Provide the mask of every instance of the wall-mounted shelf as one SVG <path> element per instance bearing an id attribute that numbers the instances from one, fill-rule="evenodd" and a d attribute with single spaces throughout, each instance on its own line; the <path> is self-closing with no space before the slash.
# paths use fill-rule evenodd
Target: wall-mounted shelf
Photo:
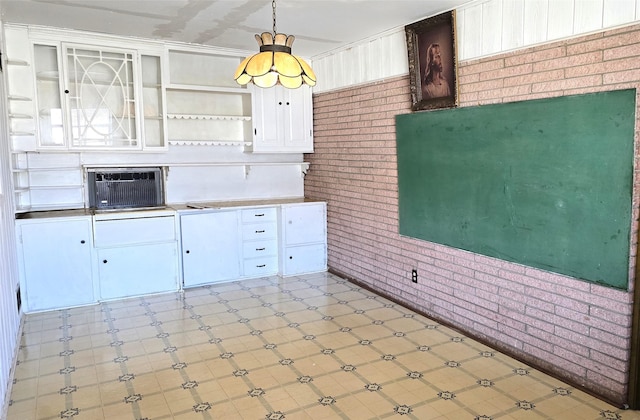
<path id="1" fill-rule="evenodd" d="M 29 97 L 17 95 L 8 95 L 8 100 L 17 101 L 32 101 L 33 99 Z"/>
<path id="2" fill-rule="evenodd" d="M 217 120 L 240 121 L 250 121 L 252 116 L 245 116 L 223 115 L 214 115 L 192 114 L 167 114 L 167 118 L 170 119 L 198 120 Z"/>
<path id="3" fill-rule="evenodd" d="M 247 88 L 241 87 L 226 87 L 218 86 L 198 85 L 178 84 L 172 83 L 167 85 L 166 89 L 174 91 L 183 91 L 206 92 L 226 93 L 241 94 L 245 94 L 248 92 Z"/>
<path id="4" fill-rule="evenodd" d="M 274 167 L 279 166 L 297 166 L 300 168 L 301 176 L 304 177 L 308 171 L 310 164 L 309 162 L 256 162 L 252 163 L 242 162 L 214 163 L 204 163 L 195 162 L 191 163 L 170 164 L 169 170 L 171 166 L 176 167 L 230 167 L 228 166 L 242 168 L 245 178 L 248 177 L 252 167 L 266 167 L 270 166 Z"/>
<path id="5" fill-rule="evenodd" d="M 37 80 L 42 81 L 53 81 L 58 82 L 60 76 L 58 71 L 50 70 L 52 71 L 41 71 L 37 72 L 36 77 Z"/>
<path id="6" fill-rule="evenodd" d="M 166 113 L 169 145 L 228 146 L 247 146 L 247 142 L 253 141 L 252 108 L 252 92 L 245 87 L 239 87 L 232 78 L 228 77 L 241 61 L 242 57 L 199 51 L 168 49 L 168 70 L 165 86 L 167 113 Z"/>
<path id="7" fill-rule="evenodd" d="M 20 66 L 28 66 L 31 64 L 25 60 L 14 60 L 10 59 L 8 60 L 7 61 L 7 65 Z"/>
<path id="8" fill-rule="evenodd" d="M 214 140 L 190 140 L 187 139 L 183 140 L 170 140 L 168 145 L 177 146 L 248 146 L 252 144 L 250 142 L 238 141 Z"/>
<path id="9" fill-rule="evenodd" d="M 10 119 L 33 119 L 33 116 L 28 114 L 11 113 L 9 116 Z"/>

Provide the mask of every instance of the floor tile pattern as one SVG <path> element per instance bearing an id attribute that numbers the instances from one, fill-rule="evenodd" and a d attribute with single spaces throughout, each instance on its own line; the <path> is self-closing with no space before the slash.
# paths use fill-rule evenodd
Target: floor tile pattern
<path id="1" fill-rule="evenodd" d="M 99 305 L 27 315 L 9 405 L 9 420 L 40 419 L 377 419 L 398 418 L 434 420 L 549 419 L 640 419 L 640 412 L 620 410 L 437 323 L 329 273 L 287 278 L 271 277 L 188 289 L 183 292 L 106 302 Z"/>

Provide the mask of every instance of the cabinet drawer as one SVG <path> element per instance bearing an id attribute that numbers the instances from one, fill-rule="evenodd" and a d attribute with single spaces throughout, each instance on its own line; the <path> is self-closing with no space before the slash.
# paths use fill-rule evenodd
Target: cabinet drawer
<path id="1" fill-rule="evenodd" d="M 241 219 L 243 223 L 251 223 L 258 222 L 271 221 L 275 222 L 277 218 L 277 213 L 276 208 L 257 208 L 255 209 L 248 209 L 242 210 L 242 214 Z"/>
<path id="2" fill-rule="evenodd" d="M 268 256 L 277 256 L 277 242 L 274 238 L 270 240 L 260 241 L 245 242 L 243 245 L 243 256 L 246 260 L 246 258 L 254 258 Z"/>
<path id="3" fill-rule="evenodd" d="M 174 217 L 168 216 L 166 217 L 138 218 L 132 219 L 101 220 L 95 222 L 95 247 L 103 247 L 142 243 L 147 243 L 173 241 L 176 239 Z"/>
<path id="4" fill-rule="evenodd" d="M 277 237 L 277 223 L 273 222 L 266 222 L 264 223 L 256 223 L 244 225 L 242 227 L 242 237 L 244 241 L 252 240 L 271 239 Z"/>
<path id="5" fill-rule="evenodd" d="M 244 269 L 243 273 L 245 277 L 256 277 L 273 275 L 278 272 L 278 263 L 276 255 L 271 257 L 258 258 L 252 259 L 244 260 Z"/>

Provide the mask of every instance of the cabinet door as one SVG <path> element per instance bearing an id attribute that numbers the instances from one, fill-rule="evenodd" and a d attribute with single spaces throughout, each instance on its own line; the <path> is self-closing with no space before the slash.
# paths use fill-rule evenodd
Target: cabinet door
<path id="1" fill-rule="evenodd" d="M 282 130 L 283 121 L 279 117 L 278 108 L 274 105 L 278 99 L 277 90 L 276 88 L 265 89 L 253 87 L 253 108 L 252 112 L 254 124 L 254 133 L 253 152 L 274 151 L 282 149 L 284 145 L 284 139 L 279 134 Z"/>
<path id="2" fill-rule="evenodd" d="M 240 276 L 240 239 L 237 211 L 222 211 L 207 213 L 187 214 L 181 216 L 182 251 L 183 265 L 183 283 L 185 287 L 234 279 Z"/>
<path id="3" fill-rule="evenodd" d="M 312 122 L 312 102 L 310 89 L 305 86 L 295 89 L 286 89 L 279 85 L 268 89 L 254 88 L 253 93 L 254 141 L 253 152 L 313 152 Z"/>
<path id="4" fill-rule="evenodd" d="M 173 291 L 178 289 L 177 276 L 177 244 L 173 242 L 156 244 L 142 245 L 98 249 L 98 269 L 100 280 L 100 298 L 105 299 L 110 299 L 154 293 Z"/>
<path id="5" fill-rule="evenodd" d="M 319 203 L 315 204 L 311 204 L 283 206 L 283 218 L 284 242 L 286 246 L 300 244 L 318 242 L 326 242 L 326 226 L 325 207 L 324 203 Z"/>
<path id="6" fill-rule="evenodd" d="M 51 221 L 29 223 L 18 225 L 18 229 L 22 251 L 22 276 L 26 311 L 34 311 L 88 304 L 95 301 L 92 273 L 91 238 L 91 223 L 88 219 L 64 220 L 58 219 Z"/>
<path id="7" fill-rule="evenodd" d="M 283 258 L 283 276 L 296 275 L 324 271 L 327 269 L 326 253 L 326 244 L 313 244 L 311 245 L 295 246 L 285 248 Z"/>
<path id="8" fill-rule="evenodd" d="M 284 145 L 286 150 L 301 152 L 313 152 L 312 119 L 312 101 L 310 88 L 305 85 L 297 89 L 290 89 L 282 88 L 282 100 L 278 100 L 277 106 L 284 115 L 283 121 L 284 139 Z"/>
<path id="9" fill-rule="evenodd" d="M 54 45 L 35 44 L 33 48 L 34 50 L 34 60 L 36 87 L 36 95 L 38 114 L 38 147 L 41 149 L 66 147 L 61 100 L 60 80 L 59 76 L 58 47 Z"/>
<path id="10" fill-rule="evenodd" d="M 160 56 L 149 54 L 140 54 L 141 70 L 141 78 L 142 96 L 138 98 L 139 106 L 142 112 L 142 130 L 144 143 L 142 147 L 146 150 L 152 150 L 157 151 L 164 150 L 168 150 L 168 144 L 166 140 L 166 129 L 164 105 L 162 87 L 162 60 Z"/>
<path id="11" fill-rule="evenodd" d="M 136 113 L 137 52 L 132 50 L 97 48 L 79 45 L 65 44 L 63 49 L 65 57 L 65 74 L 64 87 L 66 96 L 68 117 L 70 128 L 70 147 L 77 148 L 141 149 L 139 123 Z"/>

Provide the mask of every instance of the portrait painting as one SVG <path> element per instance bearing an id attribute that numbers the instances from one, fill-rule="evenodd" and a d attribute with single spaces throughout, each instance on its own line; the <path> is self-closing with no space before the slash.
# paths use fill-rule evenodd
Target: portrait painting
<path id="1" fill-rule="evenodd" d="M 457 66 L 455 24 L 455 10 L 405 26 L 405 31 L 407 44 L 412 107 L 413 111 L 441 108 L 448 108 L 457 106 Z"/>

